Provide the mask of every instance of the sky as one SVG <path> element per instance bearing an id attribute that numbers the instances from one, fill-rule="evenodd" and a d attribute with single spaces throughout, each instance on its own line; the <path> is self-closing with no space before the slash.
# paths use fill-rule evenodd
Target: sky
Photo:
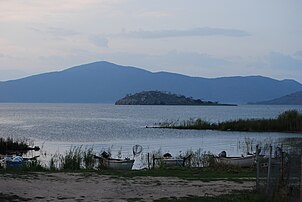
<path id="1" fill-rule="evenodd" d="M 59 71 L 74 66 L 99 61 L 107 61 L 122 65 L 139 67 L 153 72 L 164 71 L 179 73 L 191 76 L 210 77 L 261 75 L 277 79 L 294 79 L 302 83 L 302 0 L 166 0 L 50 0 L 0 0 L 0 81 L 15 79 L 44 72 Z"/>

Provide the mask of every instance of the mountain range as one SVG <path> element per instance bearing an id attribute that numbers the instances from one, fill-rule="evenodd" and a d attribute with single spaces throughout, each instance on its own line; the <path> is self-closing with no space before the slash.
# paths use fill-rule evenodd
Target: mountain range
<path id="1" fill-rule="evenodd" d="M 155 73 L 134 67 L 118 65 L 103 61 L 78 66 L 57 72 L 53 72 L 35 75 L 20 79 L 0 82 L 0 102 L 21 102 L 25 103 L 29 102 L 54 103 L 112 103 L 128 94 L 132 94 L 143 91 L 154 90 L 170 92 L 204 100 L 210 100 L 216 102 L 241 104 L 251 102 L 257 102 L 265 100 L 270 100 L 302 90 L 302 84 L 293 80 L 276 80 L 271 78 L 259 76 L 248 76 L 244 77 L 238 76 L 232 77 L 212 78 L 192 77 L 174 73 L 164 72 L 155 72 Z"/>
<path id="2" fill-rule="evenodd" d="M 266 101 L 259 102 L 255 103 L 250 103 L 253 104 L 270 105 L 302 105 L 302 91 L 301 91 L 286 95 L 279 98 L 274 99 Z"/>

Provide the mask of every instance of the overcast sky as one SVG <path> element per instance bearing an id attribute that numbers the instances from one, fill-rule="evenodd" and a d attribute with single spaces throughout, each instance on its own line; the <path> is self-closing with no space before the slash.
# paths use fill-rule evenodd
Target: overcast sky
<path id="1" fill-rule="evenodd" d="M 18 78 L 31 74 L 62 70 L 72 66 L 104 60 L 123 65 L 129 65 L 139 67 L 153 72 L 158 71 L 164 71 L 175 72 L 193 76 L 210 77 L 215 77 L 241 75 L 261 75 L 279 79 L 294 79 L 302 83 L 302 0 L 296 0 L 151 0 L 50 0 L 0 0 L 0 80 L 6 80 Z"/>

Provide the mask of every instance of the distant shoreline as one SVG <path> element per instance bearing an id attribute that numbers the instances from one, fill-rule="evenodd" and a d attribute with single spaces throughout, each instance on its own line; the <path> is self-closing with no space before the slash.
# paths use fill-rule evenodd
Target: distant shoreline
<path id="1" fill-rule="evenodd" d="M 239 106 L 236 104 L 114 104 L 116 105 L 120 105 L 135 106 Z"/>

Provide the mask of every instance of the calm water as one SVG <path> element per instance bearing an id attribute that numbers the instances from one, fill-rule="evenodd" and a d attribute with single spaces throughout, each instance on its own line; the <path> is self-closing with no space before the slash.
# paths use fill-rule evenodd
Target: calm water
<path id="1" fill-rule="evenodd" d="M 254 144 L 261 142 L 271 143 L 276 142 L 280 142 L 280 138 L 289 137 L 302 137 L 302 134 L 228 132 L 184 130 L 158 129 L 145 128 L 146 125 L 154 125 L 154 123 L 170 120 L 186 120 L 192 118 L 201 118 L 213 122 L 242 118 L 268 118 L 275 117 L 282 112 L 289 109 L 296 109 L 302 112 L 302 106 L 258 106 L 246 105 L 234 107 L 215 106 L 120 106 L 100 104 L 0 104 L 0 136 L 4 137 L 25 138 L 32 140 L 38 145 L 48 152 L 52 153 L 57 152 L 63 152 L 72 145 L 76 145 L 93 146 L 96 151 L 111 149 L 113 154 L 121 149 L 124 156 L 130 155 L 132 146 L 136 144 L 142 145 L 145 152 L 152 151 L 160 149 L 164 152 L 170 152 L 174 154 L 190 149 L 195 150 L 200 148 L 204 151 L 210 151 L 215 154 L 225 149 L 229 155 L 239 155 L 244 152 L 242 146 L 246 139 L 252 140 Z"/>

